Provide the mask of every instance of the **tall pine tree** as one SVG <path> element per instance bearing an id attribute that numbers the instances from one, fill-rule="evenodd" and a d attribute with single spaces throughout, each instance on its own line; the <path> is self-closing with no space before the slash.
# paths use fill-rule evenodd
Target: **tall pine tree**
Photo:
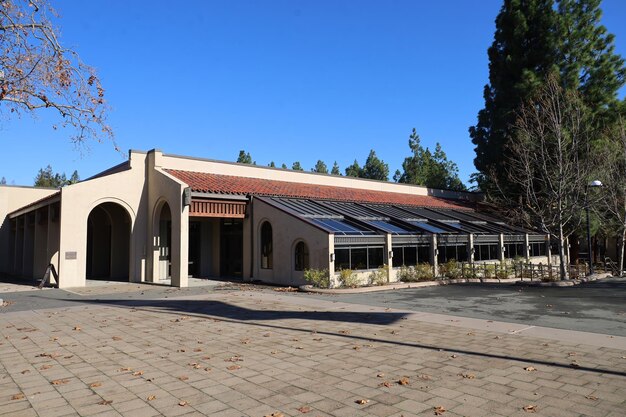
<path id="1" fill-rule="evenodd" d="M 496 29 L 493 45 L 488 49 L 489 62 L 489 83 L 484 90 L 485 107 L 478 114 L 478 123 L 469 129 L 476 153 L 475 165 L 479 172 L 478 179 L 479 187 L 488 192 L 493 191 L 496 183 L 507 194 L 515 194 L 518 188 L 506 179 L 506 166 L 510 153 L 507 146 L 514 137 L 514 128 L 518 110 L 544 83 L 549 74 L 557 73 L 565 88 L 578 90 L 584 102 L 600 120 L 610 114 L 608 110 L 617 103 L 617 91 L 624 83 L 625 70 L 623 59 L 614 53 L 613 38 L 600 23 L 600 0 L 514 0 L 505 0 L 496 21 Z"/>

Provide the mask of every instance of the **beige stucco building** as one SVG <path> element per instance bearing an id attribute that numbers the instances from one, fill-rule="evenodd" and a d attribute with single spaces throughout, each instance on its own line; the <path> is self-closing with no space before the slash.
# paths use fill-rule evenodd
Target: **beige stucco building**
<path id="1" fill-rule="evenodd" d="M 130 151 L 128 161 L 81 182 L 57 190 L 0 185 L 0 273 L 28 279 L 41 278 L 49 264 L 54 265 L 62 288 L 84 286 L 87 279 L 109 279 L 136 282 L 164 282 L 185 288 L 189 277 L 224 277 L 289 285 L 303 284 L 303 271 L 308 268 L 327 269 L 336 275 L 339 270 L 348 268 L 364 274 L 383 265 L 390 266 L 389 280 L 395 280 L 395 267 L 427 262 L 436 270 L 438 264 L 451 259 L 477 262 L 517 257 L 546 262 L 549 251 L 545 236 L 516 228 L 474 209 L 477 194 L 437 190 L 407 185 L 170 155 L 154 149 L 148 152 Z"/>

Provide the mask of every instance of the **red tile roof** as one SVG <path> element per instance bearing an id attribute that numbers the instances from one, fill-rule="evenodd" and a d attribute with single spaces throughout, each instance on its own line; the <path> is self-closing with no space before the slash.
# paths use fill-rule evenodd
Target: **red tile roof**
<path id="1" fill-rule="evenodd" d="M 176 170 L 165 170 L 169 173 L 189 185 L 193 191 L 201 192 L 227 194 L 273 196 L 343 201 L 393 204 L 425 207 L 469 209 L 469 207 L 460 202 L 429 196 L 424 196 L 401 193 L 368 190 L 322 185 L 252 178 Z"/>

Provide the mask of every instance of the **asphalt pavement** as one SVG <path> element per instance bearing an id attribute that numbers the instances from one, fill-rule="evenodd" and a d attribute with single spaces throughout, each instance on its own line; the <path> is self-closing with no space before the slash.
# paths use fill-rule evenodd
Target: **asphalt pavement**
<path id="1" fill-rule="evenodd" d="M 608 278 L 571 287 L 538 287 L 514 285 L 458 284 L 452 285 L 355 294 L 327 295 L 309 294 L 305 296 L 323 299 L 331 299 L 345 303 L 364 304 L 418 312 L 425 312 L 540 326 L 622 336 L 626 336 L 626 278 Z"/>

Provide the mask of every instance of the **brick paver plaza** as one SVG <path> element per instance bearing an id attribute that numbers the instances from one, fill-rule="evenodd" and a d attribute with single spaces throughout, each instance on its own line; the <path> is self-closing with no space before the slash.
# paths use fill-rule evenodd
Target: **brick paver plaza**
<path id="1" fill-rule="evenodd" d="M 511 330 L 509 324 L 484 322 L 479 326 L 466 326 L 453 316 L 435 323 L 423 316 L 375 307 L 359 306 L 310 299 L 298 295 L 229 287 L 200 296 L 170 298 L 152 301 L 141 300 L 100 303 L 57 309 L 0 313 L 0 414 L 4 416 L 176 416 L 180 415 L 251 416 L 482 416 L 626 416 L 626 350 L 611 345 L 612 337 L 597 334 L 589 344 L 564 340 L 548 333 L 542 338 Z"/>

